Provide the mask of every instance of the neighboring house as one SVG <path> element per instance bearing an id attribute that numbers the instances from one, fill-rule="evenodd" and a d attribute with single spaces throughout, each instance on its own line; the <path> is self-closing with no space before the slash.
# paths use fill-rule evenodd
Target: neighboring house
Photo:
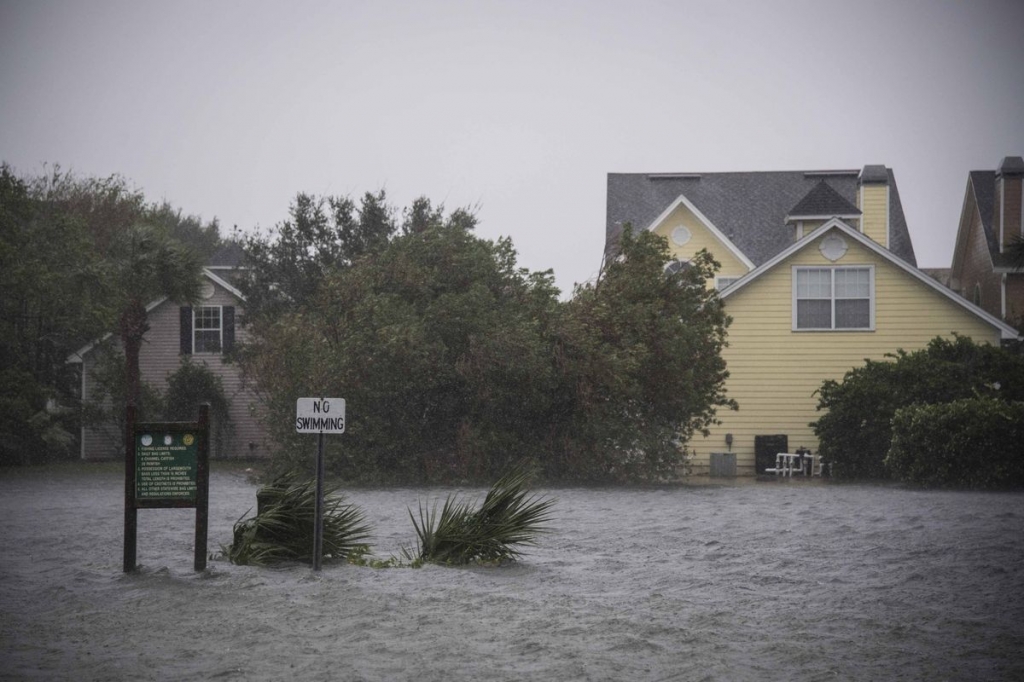
<path id="1" fill-rule="evenodd" d="M 259 420 L 260 406 L 253 392 L 243 385 L 239 366 L 223 361 L 236 343 L 245 339 L 245 328 L 238 323 L 244 298 L 232 282 L 240 257 L 237 245 L 230 245 L 217 252 L 202 272 L 201 302 L 194 307 L 180 306 L 166 297 L 152 302 L 147 307 L 149 326 L 140 353 L 141 379 L 164 393 L 167 379 L 186 360 L 204 365 L 220 378 L 228 401 L 232 432 L 221 452 L 211 452 L 211 457 L 234 458 L 267 455 L 266 434 Z M 81 428 L 81 459 L 103 459 L 121 456 L 121 435 L 115 422 Z M 69 357 L 68 362 L 81 364 L 81 394 L 84 403 L 96 399 L 97 386 L 93 372 L 101 355 L 100 350 L 107 343 L 119 350 L 120 345 L 115 335 L 108 335 L 102 341 L 85 346 Z"/>
<path id="2" fill-rule="evenodd" d="M 1024 193 L 1021 188 L 1024 177 L 1024 159 L 1017 156 L 1004 158 L 996 171 L 975 170 L 969 173 L 952 262 L 948 278 L 948 286 L 993 315 L 1017 325 L 1024 323 L 1024 272 L 1014 270 L 1006 248 L 1017 239 L 1024 238 Z"/>
<path id="3" fill-rule="evenodd" d="M 723 265 L 715 281 L 732 322 L 723 355 L 728 364 L 727 392 L 739 405 L 739 411 L 719 410 L 720 422 L 706 439 L 698 436 L 690 443 L 695 473 L 707 472 L 712 452 L 736 452 L 737 473 L 754 474 L 756 436 L 785 435 L 790 452 L 802 446 L 817 450 L 818 444 L 809 423 L 818 419 L 816 391 L 825 379 L 838 379 L 867 358 L 879 360 L 898 349 L 914 350 L 924 347 L 932 338 L 957 333 L 992 345 L 1017 336 L 1014 329 L 918 271 L 893 172 L 883 166 L 865 166 L 862 170 L 679 174 L 608 174 L 606 258 L 615 256 L 619 236 L 626 225 L 664 235 L 677 259 L 684 261 L 705 248 Z"/>

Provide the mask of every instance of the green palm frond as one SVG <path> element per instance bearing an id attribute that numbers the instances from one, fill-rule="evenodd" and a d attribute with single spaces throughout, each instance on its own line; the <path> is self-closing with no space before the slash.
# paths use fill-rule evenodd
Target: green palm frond
<path id="1" fill-rule="evenodd" d="M 225 551 L 231 563 L 262 565 L 291 561 L 312 562 L 316 490 L 314 481 L 296 482 L 292 476 L 284 476 L 260 489 L 261 508 L 253 518 L 241 519 L 234 525 L 233 542 Z M 345 501 L 335 485 L 324 490 L 323 554 L 325 558 L 344 559 L 355 549 L 362 548 L 370 534 L 361 510 Z"/>
<path id="2" fill-rule="evenodd" d="M 473 509 L 473 504 L 450 494 L 438 514 L 437 503 L 429 509 L 420 504 L 418 518 L 409 509 L 409 514 L 418 538 L 417 561 L 461 565 L 474 562 L 495 563 L 517 559 L 520 555 L 519 546 L 534 544 L 538 535 L 548 530 L 546 526 L 554 500 L 538 498 L 527 493 L 526 486 L 534 472 L 524 467 L 517 467 L 501 478 L 489 491 L 479 509 Z"/>

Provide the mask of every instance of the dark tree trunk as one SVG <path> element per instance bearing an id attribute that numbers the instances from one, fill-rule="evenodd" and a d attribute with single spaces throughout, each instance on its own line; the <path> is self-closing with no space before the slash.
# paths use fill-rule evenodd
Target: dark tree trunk
<path id="1" fill-rule="evenodd" d="M 120 334 L 125 353 L 126 371 L 126 397 L 128 405 L 134 405 L 142 413 L 142 407 L 140 403 L 140 380 L 139 355 L 144 334 L 149 330 L 146 311 L 141 302 L 137 300 L 133 300 L 122 313 L 120 321 Z M 141 417 L 147 418 L 148 414 Z"/>

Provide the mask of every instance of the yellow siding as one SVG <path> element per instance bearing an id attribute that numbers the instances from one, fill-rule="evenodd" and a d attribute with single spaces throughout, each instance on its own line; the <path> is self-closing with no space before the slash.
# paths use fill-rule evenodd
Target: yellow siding
<path id="1" fill-rule="evenodd" d="M 862 365 L 865 358 L 878 360 L 900 348 L 910 351 L 922 348 L 935 336 L 950 336 L 953 331 L 981 342 L 999 343 L 1000 331 L 844 235 L 850 250 L 835 265 L 874 265 L 875 295 L 875 331 L 792 332 L 792 267 L 798 265 L 833 265 L 819 253 L 817 242 L 809 245 L 725 300 L 727 313 L 734 319 L 729 331 L 729 347 L 722 351 L 731 375 L 727 382 L 728 395 L 739 402 L 739 412 L 720 412 L 722 424 L 713 428 L 708 439 L 699 437 L 690 444 L 695 453 L 694 473 L 706 472 L 711 452 L 726 452 L 725 433 L 733 434 L 739 474 L 753 474 L 755 435 L 787 434 L 791 451 L 803 445 L 817 452 L 818 444 L 808 423 L 818 418 L 814 393 L 825 379 L 840 379 L 851 368 Z"/>
<path id="2" fill-rule="evenodd" d="M 685 205 L 680 205 L 652 231 L 667 239 L 674 257 L 681 260 L 689 260 L 702 249 L 707 249 L 722 266 L 718 274 L 722 276 L 739 277 L 749 272 L 747 266 L 733 254 L 731 250 L 695 215 Z M 684 226 L 691 232 L 691 238 L 689 242 L 681 246 L 675 244 L 672 239 L 672 233 L 678 226 Z"/>
<path id="3" fill-rule="evenodd" d="M 888 234 L 889 230 L 889 188 L 885 185 L 864 185 L 861 189 L 860 206 L 862 213 L 863 233 L 884 247 L 889 248 Z"/>
<path id="4" fill-rule="evenodd" d="M 799 229 L 796 233 L 796 238 L 799 239 L 810 234 L 825 222 L 822 220 L 804 220 L 800 221 L 802 228 L 802 233 Z"/>

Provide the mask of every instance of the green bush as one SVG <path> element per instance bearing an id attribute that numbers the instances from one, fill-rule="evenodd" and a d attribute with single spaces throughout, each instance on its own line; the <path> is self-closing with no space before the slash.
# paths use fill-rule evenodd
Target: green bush
<path id="1" fill-rule="evenodd" d="M 213 373 L 205 364 L 184 359 L 178 370 L 168 376 L 168 385 L 164 400 L 165 405 L 164 418 L 170 421 L 195 421 L 198 417 L 198 408 L 203 403 L 210 403 L 211 457 L 223 457 L 229 451 L 233 434 L 233 428 L 229 413 L 229 403 L 225 395 L 220 377 Z"/>
<path id="2" fill-rule="evenodd" d="M 997 488 L 1024 487 L 1024 402 L 1009 403 L 990 398 L 960 400 L 945 404 L 908 406 L 897 410 L 892 423 L 892 444 L 885 463 L 892 477 L 904 482 L 935 486 L 951 486 L 971 488 Z"/>
<path id="3" fill-rule="evenodd" d="M 892 419 L 898 409 L 916 404 L 937 404 L 970 398 L 987 397 L 1003 402 L 1024 400 L 1024 358 L 994 346 L 976 344 L 968 338 L 955 336 L 951 339 L 934 338 L 926 348 L 910 353 L 900 350 L 886 361 L 866 361 L 865 365 L 847 372 L 842 381 L 825 381 L 820 389 L 818 409 L 826 412 L 812 425 L 820 443 L 820 453 L 825 461 L 831 463 L 833 475 L 840 478 L 885 478 L 889 473 L 884 464 L 892 439 Z"/>

